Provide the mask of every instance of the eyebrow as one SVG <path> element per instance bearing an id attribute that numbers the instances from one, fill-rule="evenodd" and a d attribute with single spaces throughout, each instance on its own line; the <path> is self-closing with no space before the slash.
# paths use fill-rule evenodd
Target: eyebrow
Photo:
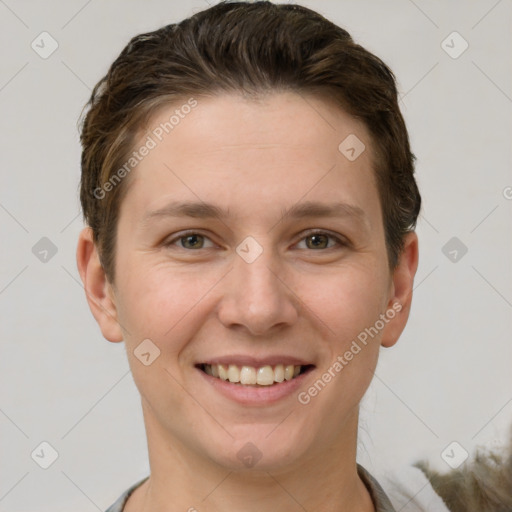
<path id="1" fill-rule="evenodd" d="M 360 207 L 346 203 L 341 202 L 329 203 L 324 203 L 309 201 L 296 204 L 287 210 L 281 210 L 282 217 L 300 218 L 311 217 L 355 217 L 361 220 L 365 220 L 366 216 L 365 212 Z"/>
<path id="2" fill-rule="evenodd" d="M 172 202 L 162 208 L 150 211 L 145 214 L 142 220 L 143 223 L 146 223 L 152 219 L 164 217 L 181 217 L 204 218 L 209 218 L 222 219 L 229 216 L 229 210 L 224 210 L 217 206 L 210 203 L 190 201 L 175 201 L 177 202 Z"/>
<path id="3" fill-rule="evenodd" d="M 368 218 L 364 211 L 360 207 L 346 203 L 341 202 L 329 203 L 324 203 L 312 201 L 307 201 L 298 203 L 287 209 L 286 208 L 281 210 L 282 221 L 285 218 L 299 219 L 317 217 L 350 217 L 362 222 L 368 226 Z M 203 219 L 210 218 L 222 220 L 229 217 L 229 209 L 225 210 L 220 207 L 210 203 L 191 201 L 174 201 L 162 208 L 150 211 L 145 214 L 142 220 L 144 224 L 155 218 L 170 217 L 184 217 L 199 218 Z"/>

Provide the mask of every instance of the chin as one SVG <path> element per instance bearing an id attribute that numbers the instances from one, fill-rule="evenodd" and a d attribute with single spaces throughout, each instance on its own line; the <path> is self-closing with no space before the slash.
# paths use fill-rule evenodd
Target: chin
<path id="1" fill-rule="evenodd" d="M 291 432 L 288 424 L 281 429 L 275 425 L 264 424 L 256 426 L 252 425 L 247 428 L 239 428 L 234 440 L 230 438 L 227 444 L 221 443 L 215 452 L 211 454 L 211 458 L 220 465 L 231 471 L 249 470 L 270 472 L 284 469 L 297 463 L 305 454 L 309 440 L 306 435 L 302 436 L 297 432 Z M 308 431 L 309 437 L 312 431 Z"/>

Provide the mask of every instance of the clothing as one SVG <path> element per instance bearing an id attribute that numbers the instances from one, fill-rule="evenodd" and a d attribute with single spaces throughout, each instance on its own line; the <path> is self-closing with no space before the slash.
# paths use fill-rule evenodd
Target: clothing
<path id="1" fill-rule="evenodd" d="M 413 466 L 402 466 L 394 468 L 387 468 L 381 474 L 377 473 L 378 478 L 388 497 L 397 511 L 404 512 L 450 512 L 443 500 L 432 487 L 431 483 L 424 473 L 418 468 Z"/>
<path id="2" fill-rule="evenodd" d="M 357 466 L 359 476 L 367 488 L 372 499 L 376 512 L 397 512 L 383 489 L 374 477 L 359 464 Z"/>
<path id="3" fill-rule="evenodd" d="M 149 476 L 136 483 L 130 487 L 117 499 L 115 503 L 108 508 L 106 512 L 122 512 L 127 501 L 130 496 L 135 490 L 138 487 L 144 483 L 149 477 Z"/>
<path id="4" fill-rule="evenodd" d="M 376 512 L 396 512 L 396 511 L 386 494 L 376 479 L 372 477 L 368 471 L 358 464 L 357 467 L 358 474 L 361 479 L 367 488 L 374 504 Z M 112 506 L 108 508 L 106 512 L 122 512 L 129 497 L 135 490 L 138 487 L 150 477 L 146 477 L 132 486 L 124 492 Z"/>

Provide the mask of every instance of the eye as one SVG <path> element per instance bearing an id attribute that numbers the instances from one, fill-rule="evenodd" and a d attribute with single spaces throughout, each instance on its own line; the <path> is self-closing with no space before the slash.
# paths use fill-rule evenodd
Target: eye
<path id="1" fill-rule="evenodd" d="M 348 242 L 343 239 L 328 232 L 315 230 L 309 232 L 301 239 L 297 245 L 298 249 L 310 249 L 317 250 L 330 249 L 336 246 L 342 247 L 348 246 Z M 191 231 L 181 233 L 163 244 L 167 247 L 176 247 L 189 250 L 195 250 L 212 248 L 216 245 L 206 236 L 198 232 Z M 305 243 L 305 247 L 299 247 L 301 243 Z"/>
<path id="2" fill-rule="evenodd" d="M 195 232 L 185 232 L 187 233 L 182 233 L 167 242 L 165 242 L 165 246 L 168 247 L 173 246 L 179 244 L 178 247 L 185 249 L 189 249 L 193 250 L 209 248 L 215 246 L 208 237 L 199 233 Z M 211 245 L 209 247 L 205 245 L 205 241 L 210 241 Z"/>
<path id="3" fill-rule="evenodd" d="M 321 231 L 312 231 L 307 234 L 297 245 L 298 245 L 304 241 L 307 249 L 319 250 L 320 249 L 329 249 L 337 245 L 341 247 L 347 246 L 347 243 L 340 238 L 329 233 Z"/>

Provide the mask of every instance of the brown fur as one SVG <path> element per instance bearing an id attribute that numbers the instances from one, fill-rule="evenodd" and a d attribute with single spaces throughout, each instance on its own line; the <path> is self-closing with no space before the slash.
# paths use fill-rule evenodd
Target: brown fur
<path id="1" fill-rule="evenodd" d="M 501 455 L 495 452 L 484 450 L 479 450 L 472 461 L 466 463 L 461 467 L 444 474 L 431 470 L 426 462 L 422 461 L 414 465 L 422 470 L 430 481 L 434 489 L 441 497 L 451 512 L 512 512 L 512 435 L 507 453 Z"/>

